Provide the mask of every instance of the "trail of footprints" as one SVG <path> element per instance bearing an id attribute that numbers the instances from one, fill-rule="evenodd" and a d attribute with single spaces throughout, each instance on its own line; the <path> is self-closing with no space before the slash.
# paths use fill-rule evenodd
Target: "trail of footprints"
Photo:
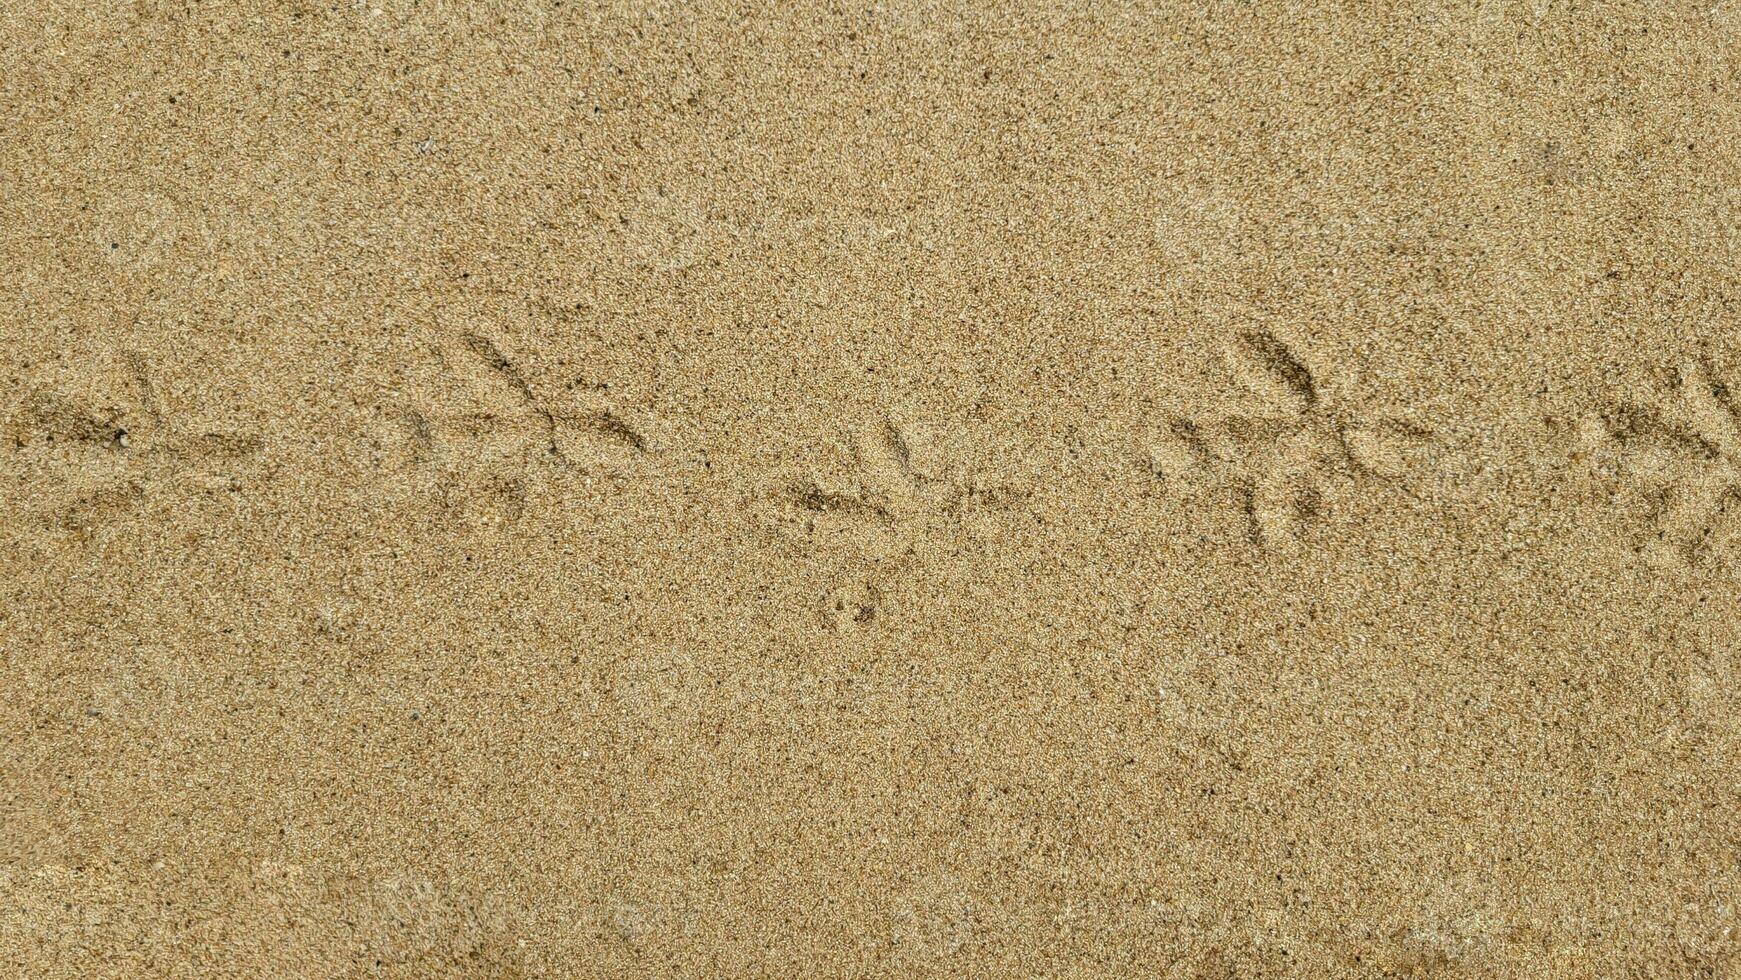
<path id="1" fill-rule="evenodd" d="M 1372 412 L 1339 397 L 1275 334 L 1252 329 L 1230 336 L 1224 353 L 1238 411 L 1165 417 L 1139 436 L 1141 465 L 1170 496 L 1202 505 L 1235 507 L 1255 547 L 1273 555 L 1295 551 L 1351 496 L 1444 468 L 1453 456 L 1439 435 L 1404 417 Z M 1024 471 L 1009 460 L 1033 454 L 993 428 L 968 419 L 949 427 L 879 418 L 860 426 L 833 464 L 785 472 L 745 502 L 752 524 L 802 547 L 832 538 L 875 560 L 897 556 L 934 531 L 999 532 L 997 519 L 1023 507 L 1046 476 L 1042 466 Z M 658 452 L 647 421 L 571 384 L 552 394 L 542 393 L 513 358 L 481 331 L 454 333 L 445 363 L 468 391 L 446 401 L 400 408 L 402 436 L 414 468 L 428 468 L 441 506 L 511 524 L 522 516 L 539 469 L 628 472 Z M 128 515 L 156 489 L 170 483 L 233 489 L 239 467 L 257 454 L 263 442 L 254 433 L 188 432 L 163 412 L 144 361 L 125 352 L 85 367 L 81 381 L 25 387 L 7 415 L 7 447 L 28 457 L 56 485 L 37 514 L 50 526 L 77 531 Z M 1707 364 L 1693 360 L 1680 366 L 1670 389 L 1654 400 L 1603 403 L 1574 422 L 1565 455 L 1625 497 L 1647 501 L 1648 525 L 1638 533 L 1638 551 L 1653 566 L 1690 567 L 1707 560 L 1719 542 L 1741 537 L 1741 405 Z M 867 621 L 874 604 L 860 598 L 834 611 L 845 625 Z"/>

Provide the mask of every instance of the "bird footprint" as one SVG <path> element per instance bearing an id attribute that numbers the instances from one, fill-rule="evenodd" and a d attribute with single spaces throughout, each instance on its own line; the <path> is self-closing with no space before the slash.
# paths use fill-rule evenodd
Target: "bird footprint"
<path id="1" fill-rule="evenodd" d="M 1181 417 L 1168 419 L 1151 438 L 1147 456 L 1149 471 L 1169 485 L 1191 493 L 1231 488 L 1248 520 L 1252 539 L 1266 551 L 1287 551 L 1298 547 L 1310 523 L 1323 512 L 1328 499 L 1344 490 L 1357 475 L 1400 476 L 1414 465 L 1431 434 L 1399 420 L 1355 417 L 1328 403 L 1315 376 L 1286 344 L 1269 332 L 1254 329 L 1231 337 L 1224 355 L 1250 411 L 1206 420 Z"/>
<path id="2" fill-rule="evenodd" d="M 1741 498 L 1741 417 L 1729 391 L 1702 362 L 1689 361 L 1680 366 L 1671 390 L 1651 404 L 1616 403 L 1577 422 L 1578 458 L 1588 462 L 1600 476 L 1619 480 L 1649 495 L 1654 501 L 1650 532 L 1639 553 L 1652 564 L 1665 567 L 1695 565 L 1705 556 L 1714 532 L 1731 520 L 1737 498 Z"/>
<path id="3" fill-rule="evenodd" d="M 45 526 L 79 532 L 122 517 L 142 505 L 153 492 L 173 485 L 211 491 L 235 490 L 237 483 L 236 465 L 260 452 L 262 440 L 253 434 L 218 431 L 191 432 L 162 409 L 144 359 L 131 353 L 118 353 L 73 364 L 68 377 L 29 388 L 7 419 L 8 444 L 28 466 L 28 481 L 49 505 L 40 514 Z"/>

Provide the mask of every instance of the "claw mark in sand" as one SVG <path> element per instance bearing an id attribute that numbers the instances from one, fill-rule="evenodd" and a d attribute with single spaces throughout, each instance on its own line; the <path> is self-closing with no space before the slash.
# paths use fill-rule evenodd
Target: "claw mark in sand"
<path id="1" fill-rule="evenodd" d="M 1265 331 L 1244 331 L 1234 337 L 1227 355 L 1242 382 L 1254 393 L 1297 415 L 1309 412 L 1318 401 L 1316 385 L 1311 374 L 1280 340 Z"/>
<path id="2" fill-rule="evenodd" d="M 556 417 L 565 422 L 586 425 L 599 435 L 640 452 L 646 452 L 648 448 L 645 438 L 609 409 L 587 415 L 567 415 Z"/>
<path id="3" fill-rule="evenodd" d="M 126 351 L 122 355 L 131 372 L 140 392 L 139 401 L 141 407 L 151 421 L 158 424 L 163 424 L 163 417 L 146 364 L 141 356 L 132 351 Z"/>
<path id="4" fill-rule="evenodd" d="M 419 461 L 426 460 L 432 457 L 435 451 L 435 437 L 428 418 L 416 409 L 406 408 L 403 413 L 404 420 L 408 429 L 415 456 Z"/>
<path id="5" fill-rule="evenodd" d="M 816 513 L 872 514 L 885 519 L 891 518 L 888 510 L 863 497 L 847 493 L 826 491 L 813 482 L 805 482 L 792 487 L 790 493 L 792 502 L 804 510 Z"/>

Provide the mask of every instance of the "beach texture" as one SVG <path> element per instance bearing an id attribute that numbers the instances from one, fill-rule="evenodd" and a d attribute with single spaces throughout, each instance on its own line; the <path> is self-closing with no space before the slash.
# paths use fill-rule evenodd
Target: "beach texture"
<path id="1" fill-rule="evenodd" d="M 0 976 L 21 978 L 1296 977 L 1741 978 L 1741 3 L 1072 3 L 80 2 L 8 0 L 0 12 Z"/>

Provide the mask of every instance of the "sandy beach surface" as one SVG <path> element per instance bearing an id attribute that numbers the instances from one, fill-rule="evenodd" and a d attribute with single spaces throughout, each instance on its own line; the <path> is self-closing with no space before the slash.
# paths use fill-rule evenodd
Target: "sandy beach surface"
<path id="1" fill-rule="evenodd" d="M 23 978 L 1324 977 L 1741 978 L 1741 6 L 1736 3 L 1095 3 L 59 2 L 0 4 L 0 975 Z"/>

